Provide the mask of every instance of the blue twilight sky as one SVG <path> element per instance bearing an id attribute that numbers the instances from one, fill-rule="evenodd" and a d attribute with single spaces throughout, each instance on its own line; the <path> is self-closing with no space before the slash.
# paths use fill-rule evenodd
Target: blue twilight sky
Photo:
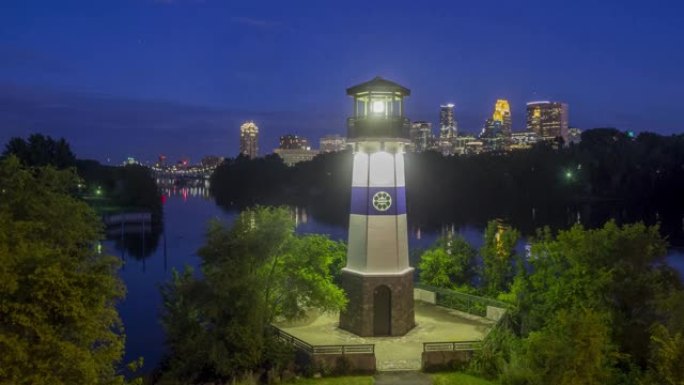
<path id="1" fill-rule="evenodd" d="M 280 134 L 295 133 L 309 137 L 316 146 L 321 135 L 345 132 L 345 118 L 352 109 L 344 88 L 380 75 L 403 84 L 413 90 L 408 102 L 408 117 L 437 123 L 440 103 L 454 102 L 461 131 L 477 132 L 499 97 L 511 101 L 515 131 L 524 128 L 525 101 L 545 99 L 569 102 L 571 125 L 583 128 L 606 126 L 667 134 L 683 131 L 684 41 L 683 5 L 681 1 L 606 0 L 528 1 L 496 0 L 405 1 L 189 0 L 1 0 L 0 5 L 0 145 L 10 137 L 40 132 L 69 140 L 78 156 L 118 162 L 130 155 L 148 161 L 163 153 L 174 159 L 188 155 L 194 161 L 207 154 L 234 156 L 238 150 L 238 128 L 241 121 L 254 118 L 261 130 L 261 153 L 271 152 Z"/>

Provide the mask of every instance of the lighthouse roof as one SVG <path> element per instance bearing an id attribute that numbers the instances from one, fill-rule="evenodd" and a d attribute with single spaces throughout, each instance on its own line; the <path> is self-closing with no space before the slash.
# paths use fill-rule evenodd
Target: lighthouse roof
<path id="1" fill-rule="evenodd" d="M 410 96 L 410 91 L 409 89 L 394 82 L 383 78 L 379 76 L 377 76 L 371 80 L 351 87 L 347 89 L 347 94 L 351 96 L 357 95 L 366 92 L 395 92 L 400 94 L 403 96 Z"/>

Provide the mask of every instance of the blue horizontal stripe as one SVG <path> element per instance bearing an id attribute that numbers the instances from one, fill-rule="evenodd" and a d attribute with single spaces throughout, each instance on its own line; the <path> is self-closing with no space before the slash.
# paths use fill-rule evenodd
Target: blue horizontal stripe
<path id="1" fill-rule="evenodd" d="M 397 215 L 406 214 L 406 201 L 405 186 L 398 187 L 352 187 L 351 206 L 351 214 L 368 215 Z M 373 200 L 376 195 L 382 192 L 386 193 L 390 197 L 389 206 L 386 210 L 379 210 L 388 205 L 388 201 L 381 198 L 386 194 L 379 195 L 375 206 Z"/>

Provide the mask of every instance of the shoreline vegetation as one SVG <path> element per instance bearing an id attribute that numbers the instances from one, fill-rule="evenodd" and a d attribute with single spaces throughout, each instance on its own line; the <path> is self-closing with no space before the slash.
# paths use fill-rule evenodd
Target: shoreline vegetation
<path id="1" fill-rule="evenodd" d="M 149 168 L 138 165 L 112 166 L 103 165 L 94 160 L 77 159 L 66 140 L 62 138 L 57 140 L 41 134 L 34 134 L 25 139 L 17 137 L 13 138 L 6 144 L 3 157 L 15 155 L 25 167 L 53 167 L 59 170 L 73 169 L 80 179 L 72 192 L 89 203 L 98 214 L 103 215 L 128 211 L 146 211 L 152 213 L 152 223 L 158 226 L 162 225 L 162 217 L 161 196 L 155 180 Z"/>

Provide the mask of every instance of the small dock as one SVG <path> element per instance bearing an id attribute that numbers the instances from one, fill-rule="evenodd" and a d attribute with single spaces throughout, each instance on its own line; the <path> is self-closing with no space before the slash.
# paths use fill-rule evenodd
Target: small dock
<path id="1" fill-rule="evenodd" d="M 106 227 L 106 234 L 111 236 L 119 234 L 122 236 L 126 234 L 141 234 L 150 233 L 152 228 L 152 214 L 149 212 L 132 212 L 128 213 L 123 213 L 107 215 L 103 217 L 103 222 Z"/>

